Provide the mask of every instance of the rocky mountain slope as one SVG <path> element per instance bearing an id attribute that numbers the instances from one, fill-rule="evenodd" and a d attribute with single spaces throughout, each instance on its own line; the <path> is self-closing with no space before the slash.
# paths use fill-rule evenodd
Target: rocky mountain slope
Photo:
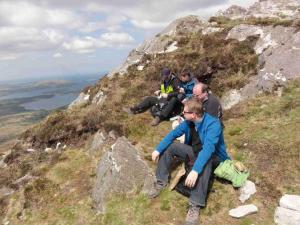
<path id="1" fill-rule="evenodd" d="M 238 200 L 239 190 L 233 189 L 231 185 L 220 181 L 214 182 L 207 206 L 200 214 L 201 224 L 274 224 L 274 213 L 282 194 L 300 194 L 299 165 L 300 153 L 299 112 L 300 108 L 299 75 L 300 42 L 299 31 L 299 4 L 295 1 L 260 1 L 248 9 L 233 7 L 214 17 L 207 22 L 202 21 L 196 16 L 190 16 L 176 20 L 154 38 L 143 43 L 130 53 L 124 64 L 93 85 L 85 88 L 76 101 L 71 104 L 68 110 L 55 112 L 39 124 L 26 131 L 12 149 L 3 155 L 0 162 L 0 218 L 6 224 L 183 224 L 187 205 L 186 198 L 167 190 L 156 200 L 150 201 L 140 192 L 147 184 L 139 178 L 146 177 L 145 167 L 150 175 L 155 167 L 150 161 L 151 152 L 160 139 L 172 128 L 167 120 L 155 128 L 149 127 L 151 116 L 145 113 L 130 118 L 121 108 L 139 102 L 141 98 L 152 93 L 159 85 L 159 71 L 165 66 L 172 68 L 173 72 L 178 73 L 184 68 L 190 68 L 198 79 L 209 84 L 213 92 L 222 98 L 225 109 L 225 138 L 231 157 L 247 165 L 251 171 L 251 180 L 257 185 L 257 193 L 246 202 L 257 205 L 258 213 L 239 220 L 227 216 L 229 210 L 241 204 Z M 117 181 L 124 185 L 121 181 L 126 175 L 120 166 L 126 150 L 130 151 L 130 160 L 142 161 L 143 175 L 136 176 L 140 180 L 129 182 L 131 186 L 119 189 L 111 195 L 107 192 L 99 194 L 96 190 L 103 188 L 107 191 L 114 181 L 101 174 L 104 170 L 118 176 Z M 105 196 L 105 207 L 97 205 Z M 106 208 L 102 214 L 95 213 L 100 208 Z M 131 171 L 139 171 L 136 167 Z M 121 135 L 127 137 L 118 139 Z"/>

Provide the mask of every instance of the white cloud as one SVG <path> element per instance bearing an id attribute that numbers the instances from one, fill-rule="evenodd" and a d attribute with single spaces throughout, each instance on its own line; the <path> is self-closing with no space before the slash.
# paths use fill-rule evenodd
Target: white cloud
<path id="1" fill-rule="evenodd" d="M 0 1 L 0 24 L 3 24 L 7 26 L 14 26 L 42 28 L 46 26 L 59 26 L 65 29 L 73 29 L 78 28 L 84 24 L 84 18 L 82 18 L 76 13 L 69 10 L 61 9 L 50 9 L 36 5 L 26 1 L 15 2 L 13 1 Z"/>
<path id="2" fill-rule="evenodd" d="M 94 52 L 97 48 L 110 47 L 114 47 L 116 48 L 121 47 L 125 47 L 133 43 L 134 42 L 134 38 L 128 34 L 126 33 L 103 33 L 99 38 L 95 38 L 90 36 L 88 36 L 81 38 L 77 37 L 68 42 L 63 42 L 63 47 L 67 50 L 79 53 L 90 53 Z"/>
<path id="3" fill-rule="evenodd" d="M 35 28 L 11 27 L 0 27 L 0 51 L 5 50 L 30 50 L 47 49 L 50 47 L 56 47 L 62 41 L 64 36 L 61 32 L 51 29 L 40 30 Z"/>
<path id="4" fill-rule="evenodd" d="M 101 39 L 109 45 L 116 45 L 121 46 L 130 44 L 134 42 L 134 38 L 128 34 L 126 33 L 105 33 L 101 35 Z"/>
<path id="5" fill-rule="evenodd" d="M 152 29 L 164 27 L 168 25 L 168 23 L 166 22 L 154 22 L 147 20 L 131 20 L 132 24 L 137 27 L 145 29 Z"/>
<path id="6" fill-rule="evenodd" d="M 61 58 L 62 56 L 62 54 L 60 53 L 55 53 L 53 56 L 53 58 Z"/>
<path id="7" fill-rule="evenodd" d="M 95 51 L 96 45 L 96 41 L 94 38 L 90 37 L 87 37 L 83 38 L 76 38 L 71 41 L 72 42 L 67 42 L 63 43 L 63 47 L 67 50 L 73 51 L 79 53 L 90 53 Z"/>

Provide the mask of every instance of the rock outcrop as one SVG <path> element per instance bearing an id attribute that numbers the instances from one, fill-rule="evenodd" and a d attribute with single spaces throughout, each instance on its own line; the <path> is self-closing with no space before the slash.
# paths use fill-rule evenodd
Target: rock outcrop
<path id="1" fill-rule="evenodd" d="M 128 67 L 134 64 L 138 64 L 142 58 L 146 54 L 153 54 L 166 53 L 171 52 L 175 50 L 176 43 L 174 43 L 170 37 L 190 33 L 197 32 L 203 29 L 208 26 L 208 23 L 203 21 L 197 16 L 186 16 L 188 17 L 181 18 L 174 21 L 168 26 L 158 34 L 154 37 L 150 39 L 145 41 L 141 44 L 135 49 L 131 51 L 123 64 L 119 67 L 111 71 L 108 75 L 108 77 L 113 77 L 114 73 L 118 73 L 122 75 L 127 72 Z"/>
<path id="2" fill-rule="evenodd" d="M 294 19 L 299 18 L 299 1 L 295 0 L 259 0 L 259 1 L 255 3 L 247 9 L 239 6 L 232 6 L 226 10 L 225 11 L 221 11 L 217 13 L 217 16 L 223 16 L 227 17 L 231 19 L 244 19 L 250 17 L 260 17 L 258 18 L 271 17 L 289 19 Z"/>
<path id="3" fill-rule="evenodd" d="M 300 77 L 300 64 L 298 63 L 300 60 L 300 32 L 295 27 L 271 26 L 258 26 L 241 24 L 231 29 L 226 38 L 233 38 L 242 41 L 251 36 L 260 36 L 254 48 L 259 57 L 260 68 L 257 75 L 252 77 L 251 78 L 249 83 L 241 89 L 237 90 L 235 89 L 224 95 L 222 100 L 224 109 L 228 109 L 242 100 L 256 95 L 263 91 L 272 91 L 274 87 L 285 85 L 287 81 L 295 79 Z"/>
<path id="4" fill-rule="evenodd" d="M 116 144 L 112 145 L 111 150 L 105 153 L 101 159 L 98 166 L 97 171 L 97 177 L 95 185 L 93 191 L 92 196 L 94 203 L 95 209 L 102 214 L 105 210 L 105 203 L 108 199 L 116 194 L 124 194 L 133 193 L 140 190 L 145 193 L 148 193 L 153 187 L 155 180 L 154 176 L 151 171 L 147 164 L 142 160 L 136 150 L 128 141 L 125 137 L 117 138 Z"/>
<path id="5" fill-rule="evenodd" d="M 68 106 L 68 109 L 72 109 L 74 108 L 83 106 L 89 102 L 90 96 L 89 94 L 84 94 L 86 93 L 81 92 L 77 98 Z"/>

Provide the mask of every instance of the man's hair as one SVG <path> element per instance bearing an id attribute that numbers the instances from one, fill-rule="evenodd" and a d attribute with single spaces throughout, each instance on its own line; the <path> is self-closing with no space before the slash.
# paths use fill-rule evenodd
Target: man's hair
<path id="1" fill-rule="evenodd" d="M 204 93 L 208 92 L 209 88 L 207 87 L 209 86 L 203 83 L 201 83 L 202 89 L 202 93 Z"/>
<path id="2" fill-rule="evenodd" d="M 199 116 L 202 117 L 203 114 L 203 110 L 202 103 L 200 103 L 197 99 L 193 98 L 192 98 L 188 100 L 183 104 L 188 108 L 189 111 L 194 113 Z"/>
<path id="3" fill-rule="evenodd" d="M 192 75 L 191 70 L 189 69 L 183 69 L 180 74 L 180 76 L 184 74 L 187 74 L 190 78 Z"/>
<path id="4" fill-rule="evenodd" d="M 208 85 L 205 84 L 201 82 L 197 83 L 194 87 L 195 90 L 196 88 L 197 92 L 200 88 L 201 92 L 202 93 L 208 93 L 209 89 Z"/>

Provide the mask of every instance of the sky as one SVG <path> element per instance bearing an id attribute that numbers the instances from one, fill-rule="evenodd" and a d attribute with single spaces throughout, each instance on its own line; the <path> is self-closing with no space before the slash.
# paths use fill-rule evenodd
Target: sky
<path id="1" fill-rule="evenodd" d="M 59 77 L 77 75 L 103 74 L 120 65 L 126 58 L 130 51 L 140 43 L 158 33 L 175 19 L 189 15 L 197 15 L 206 20 L 220 10 L 224 10 L 233 4 L 247 7 L 257 0 L 170 0 L 166 1 L 156 0 L 147 1 L 135 0 L 29 0 L 0 0 L 0 81 L 7 80 L 15 80 L 55 76 Z"/>

